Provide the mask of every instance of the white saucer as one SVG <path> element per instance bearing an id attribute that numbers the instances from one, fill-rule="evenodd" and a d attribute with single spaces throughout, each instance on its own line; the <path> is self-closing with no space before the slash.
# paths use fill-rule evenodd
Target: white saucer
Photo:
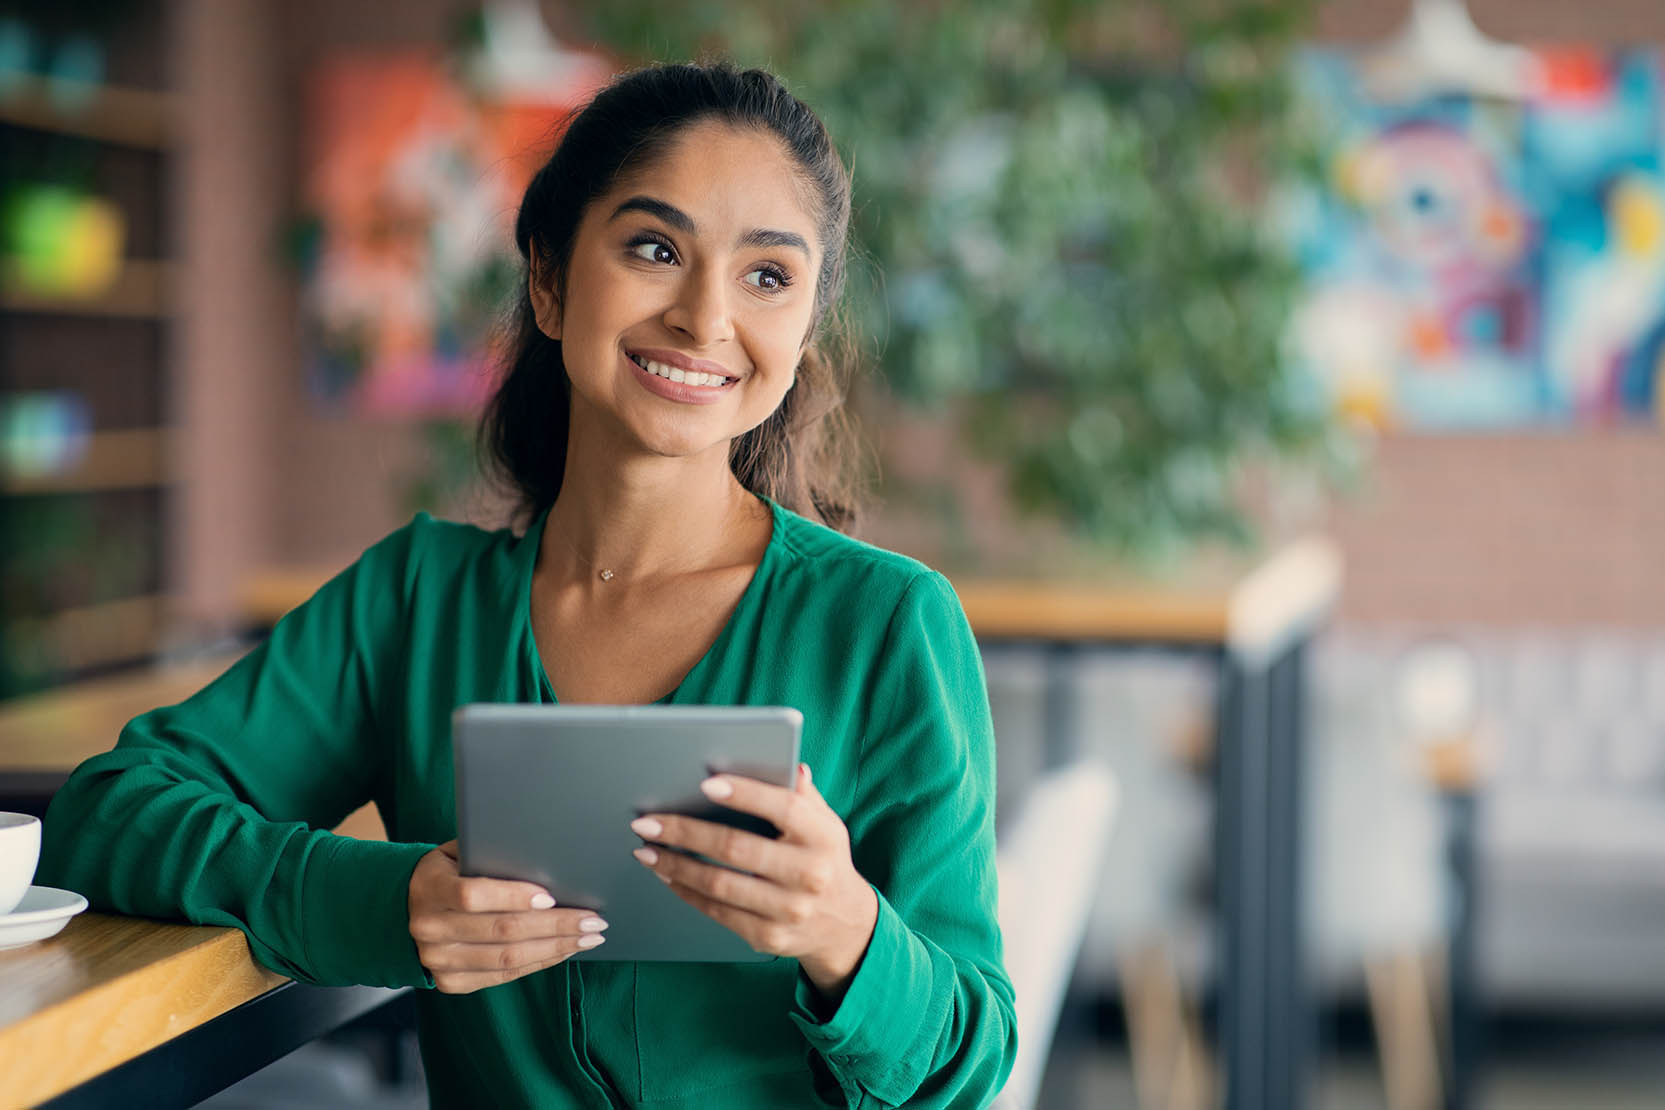
<path id="1" fill-rule="evenodd" d="M 70 918 L 86 910 L 89 904 L 83 896 L 70 891 L 44 886 L 31 886 L 15 909 L 10 914 L 0 914 L 0 950 L 17 947 L 52 936 L 62 930 Z"/>

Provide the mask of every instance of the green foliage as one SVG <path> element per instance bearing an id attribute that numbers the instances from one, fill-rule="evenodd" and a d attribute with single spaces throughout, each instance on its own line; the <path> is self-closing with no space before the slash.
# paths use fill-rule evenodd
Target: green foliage
<path id="1" fill-rule="evenodd" d="M 1284 59 L 1307 14 L 1305 1 L 1181 0 L 1116 5 L 1075 0 L 970 0 L 949 4 L 901 4 L 891 0 L 737 0 L 667 5 L 650 0 L 608 0 L 585 11 L 592 31 L 630 62 L 720 55 L 771 69 L 822 116 L 854 172 L 855 202 L 851 306 L 861 335 L 875 344 L 887 388 L 907 404 L 963 412 L 974 445 L 1003 464 L 1018 505 L 1060 517 L 1085 536 L 1128 550 L 1148 550 L 1180 538 L 1242 531 L 1229 488 L 1234 468 L 1248 456 L 1297 453 L 1323 441 L 1325 420 L 1287 380 L 1281 342 L 1297 274 L 1244 194 L 1293 165 Z"/>

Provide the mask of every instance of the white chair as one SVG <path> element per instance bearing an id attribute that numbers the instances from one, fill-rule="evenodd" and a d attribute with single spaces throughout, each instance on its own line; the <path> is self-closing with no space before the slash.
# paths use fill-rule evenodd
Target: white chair
<path id="1" fill-rule="evenodd" d="M 1018 1049 L 1014 1068 L 993 1106 L 996 1110 L 1030 1110 L 1034 1107 L 1053 1036 L 1091 909 L 1117 797 L 1116 779 L 1102 762 L 1082 761 L 1036 778 L 998 843 L 999 919 L 1004 941 L 1005 965 L 1014 987 Z"/>

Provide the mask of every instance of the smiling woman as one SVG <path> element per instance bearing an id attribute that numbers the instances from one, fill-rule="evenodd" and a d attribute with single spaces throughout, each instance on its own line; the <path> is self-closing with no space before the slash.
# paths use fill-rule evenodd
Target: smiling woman
<path id="1" fill-rule="evenodd" d="M 853 518 L 840 435 L 842 363 L 830 355 L 849 215 L 849 178 L 819 120 L 767 73 L 716 66 L 661 66 L 621 76 L 576 117 L 521 204 L 515 238 L 527 264 L 502 382 L 481 424 L 493 471 L 516 492 L 526 529 L 489 531 L 417 515 L 281 621 L 268 640 L 190 700 L 133 719 L 112 751 L 83 763 L 56 796 L 44 822 L 40 881 L 83 892 L 98 909 L 239 926 L 262 964 L 308 982 L 419 986 L 420 1043 L 433 1106 L 981 1107 L 999 1090 L 1015 1059 L 1013 999 L 995 913 L 993 735 L 977 646 L 951 587 L 930 568 L 843 535 Z M 459 873 L 449 721 L 463 703 L 559 702 L 793 706 L 803 714 L 802 766 L 791 788 L 725 774 L 700 784 L 714 803 L 768 819 L 778 839 L 668 813 L 639 815 L 637 866 L 772 960 L 739 964 L 609 961 L 600 914 L 557 904 L 536 885 Z M 388 843 L 356 841 L 324 831 L 373 798 L 390 833 Z"/>

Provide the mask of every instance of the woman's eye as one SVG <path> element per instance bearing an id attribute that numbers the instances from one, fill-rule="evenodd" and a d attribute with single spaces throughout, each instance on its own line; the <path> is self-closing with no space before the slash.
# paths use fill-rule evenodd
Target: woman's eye
<path id="1" fill-rule="evenodd" d="M 656 240 L 645 240 L 632 245 L 631 250 L 635 256 L 647 261 L 663 264 L 670 264 L 675 262 L 675 254 L 669 246 Z"/>
<path id="2" fill-rule="evenodd" d="M 750 272 L 745 276 L 744 280 L 764 290 L 773 292 L 783 289 L 790 284 L 791 279 L 785 272 L 774 266 L 762 266 Z"/>

